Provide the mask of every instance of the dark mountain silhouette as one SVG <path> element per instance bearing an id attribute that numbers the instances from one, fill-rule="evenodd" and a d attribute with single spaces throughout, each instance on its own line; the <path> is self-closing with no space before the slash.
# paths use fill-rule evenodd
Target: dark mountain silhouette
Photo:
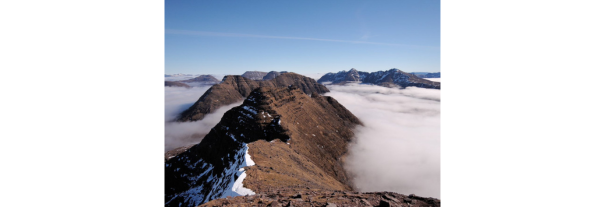
<path id="1" fill-rule="evenodd" d="M 284 73 L 271 80 L 261 81 L 256 81 L 240 76 L 229 75 L 224 77 L 222 83 L 214 85 L 209 89 L 188 109 L 181 113 L 177 121 L 195 121 L 203 119 L 206 114 L 211 113 L 222 106 L 234 103 L 241 100 L 249 95 L 252 90 L 261 87 L 283 87 L 292 85 L 299 87 L 305 94 L 317 93 L 322 94 L 330 91 L 326 87 L 316 82 L 314 79 L 294 73 Z"/>
<path id="2" fill-rule="evenodd" d="M 167 159 L 165 167 L 165 198 L 166 206 L 196 206 L 215 199 L 250 193 L 264 194 L 281 189 L 293 191 L 307 191 L 311 189 L 319 191 L 352 191 L 351 182 L 345 172 L 342 161 L 347 152 L 347 147 L 353 136 L 353 128 L 361 123 L 357 117 L 331 97 L 322 96 L 313 91 L 311 97 L 301 88 L 296 86 L 284 87 L 273 87 L 255 88 L 241 105 L 226 112 L 220 121 L 200 143 Z M 225 78 L 224 82 L 239 82 L 238 86 L 257 82 L 238 76 L 230 76 Z M 275 80 L 282 76 L 301 77 L 297 74 L 287 73 L 279 76 Z M 242 93 L 248 89 L 243 86 Z"/>
<path id="3" fill-rule="evenodd" d="M 331 84 L 344 84 L 348 82 L 355 82 L 373 84 L 388 87 L 400 87 L 405 88 L 409 86 L 424 88 L 440 89 L 440 83 L 420 78 L 413 74 L 404 72 L 398 69 L 391 69 L 387 71 L 379 71 L 370 73 L 358 71 L 354 68 L 348 71 L 341 71 L 337 73 L 328 73 L 321 77 L 317 82 L 321 83 L 326 82 L 331 82 Z"/>
<path id="4" fill-rule="evenodd" d="M 263 80 L 264 77 L 268 74 L 267 72 L 257 71 L 246 71 L 245 73 L 240 76 L 242 76 L 249 79 L 254 80 Z"/>
<path id="5" fill-rule="evenodd" d="M 187 85 L 187 84 L 175 81 L 165 81 L 165 86 L 170 87 L 180 87 L 191 88 L 191 86 Z"/>

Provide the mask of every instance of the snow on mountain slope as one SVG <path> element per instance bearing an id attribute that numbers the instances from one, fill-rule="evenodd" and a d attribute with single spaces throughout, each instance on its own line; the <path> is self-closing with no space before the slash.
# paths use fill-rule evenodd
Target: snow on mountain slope
<path id="1" fill-rule="evenodd" d="M 191 160 L 185 160 L 187 169 L 193 169 L 199 166 L 198 173 L 193 173 L 181 176 L 186 178 L 192 183 L 190 189 L 186 191 L 174 196 L 165 203 L 172 206 L 175 199 L 182 199 L 187 206 L 196 206 L 214 199 L 225 198 L 228 196 L 233 196 L 254 195 L 255 193 L 251 190 L 243 187 L 243 182 L 246 176 L 244 168 L 255 164 L 248 152 L 248 145 L 242 142 L 238 142 L 240 147 L 235 153 L 232 160 L 222 169 L 217 169 L 211 164 L 206 162 L 201 158 L 193 164 L 189 164 Z M 217 175 L 213 174 L 218 171 L 223 171 Z M 166 167 L 171 167 L 170 164 L 166 164 Z M 181 169 L 176 167 L 175 172 Z M 180 157 L 181 160 L 186 157 Z"/>

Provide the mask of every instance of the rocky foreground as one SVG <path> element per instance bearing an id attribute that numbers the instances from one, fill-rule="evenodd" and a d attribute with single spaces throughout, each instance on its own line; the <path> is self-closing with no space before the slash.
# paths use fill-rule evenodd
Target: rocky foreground
<path id="1" fill-rule="evenodd" d="M 398 207 L 440 207 L 440 199 L 419 197 L 412 194 L 408 196 L 396 193 L 388 192 L 371 192 L 337 191 L 325 191 L 314 189 L 316 190 L 298 191 L 293 191 L 275 190 L 270 192 L 253 195 L 223 198 L 211 201 L 200 206 L 208 207 L 213 206 L 234 206 L 251 207 L 256 206 L 260 207 L 271 206 L 319 206 L 323 207 L 326 206 L 330 207 L 343 206 L 383 206 L 387 207 L 391 206 Z"/>

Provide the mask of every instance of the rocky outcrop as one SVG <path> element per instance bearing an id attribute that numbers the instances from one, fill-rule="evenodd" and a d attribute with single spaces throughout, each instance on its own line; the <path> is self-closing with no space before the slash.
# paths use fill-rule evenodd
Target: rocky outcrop
<path id="1" fill-rule="evenodd" d="M 268 74 L 267 72 L 257 71 L 246 71 L 245 73 L 240 76 L 242 76 L 249 79 L 254 80 L 263 80 L 264 77 Z"/>
<path id="2" fill-rule="evenodd" d="M 165 81 L 165 87 L 181 87 L 190 88 L 192 87 L 187 84 L 183 83 L 174 81 Z"/>
<path id="3" fill-rule="evenodd" d="M 270 80 L 275 78 L 283 73 L 287 73 L 287 71 L 283 71 L 279 72 L 275 71 L 272 71 L 270 72 L 262 78 L 264 79 L 262 80 Z"/>
<path id="4" fill-rule="evenodd" d="M 197 82 L 210 83 L 215 84 L 221 82 L 213 76 L 211 75 L 201 75 L 197 77 L 192 79 L 185 80 L 179 81 L 182 82 Z"/>
<path id="5" fill-rule="evenodd" d="M 313 92 L 322 94 L 330 91 L 326 87 L 318 83 L 313 79 L 294 73 L 284 73 L 271 80 L 261 81 L 256 81 L 240 76 L 229 75 L 224 77 L 222 83 L 214 85 L 209 89 L 188 109 L 181 113 L 177 121 L 195 121 L 203 119 L 207 113 L 211 113 L 222 106 L 234 103 L 241 100 L 249 95 L 252 90 L 261 87 L 277 87 L 296 86 L 302 90 L 305 93 L 311 95 Z"/>
<path id="6" fill-rule="evenodd" d="M 416 196 L 412 194 L 407 196 L 406 195 L 390 192 L 366 192 L 342 191 L 328 191 L 316 189 L 312 189 L 303 191 L 293 191 L 285 189 L 281 189 L 255 195 L 225 198 L 214 200 L 202 205 L 203 207 L 220 206 L 302 206 L 390 206 L 413 207 L 440 207 L 440 200 L 435 198 L 428 198 Z"/>
<path id="7" fill-rule="evenodd" d="M 317 81 L 321 83 L 327 82 L 331 82 L 331 84 L 343 84 L 349 82 L 355 82 L 373 84 L 388 87 L 398 87 L 405 88 L 411 86 L 423 88 L 440 89 L 440 83 L 420 78 L 413 74 L 404 72 L 398 69 L 391 69 L 387 71 L 379 71 L 370 73 L 358 71 L 354 68 L 348 71 L 341 71 L 337 73 L 327 73 Z"/>
<path id="8" fill-rule="evenodd" d="M 352 191 L 350 181 L 345 172 L 342 161 L 347 152 L 347 146 L 353 135 L 352 129 L 362 122 L 333 98 L 319 95 L 315 92 L 310 96 L 297 86 L 289 87 L 261 87 L 253 90 L 241 105 L 226 112 L 220 121 L 199 144 L 193 146 L 185 151 L 167 159 L 165 169 L 165 198 L 166 206 L 196 206 L 215 199 L 238 195 L 271 192 L 277 189 L 288 189 L 294 191 L 313 189 L 328 191 Z M 225 82 L 239 80 L 243 84 L 254 81 L 238 76 L 226 77 Z M 242 87 L 237 93 L 245 93 L 248 88 Z"/>

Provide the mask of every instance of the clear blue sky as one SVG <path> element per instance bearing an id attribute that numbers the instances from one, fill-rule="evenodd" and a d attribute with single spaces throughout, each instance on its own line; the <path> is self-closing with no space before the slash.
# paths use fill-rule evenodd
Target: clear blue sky
<path id="1" fill-rule="evenodd" d="M 220 74 L 240 74 L 246 71 L 257 70 L 261 71 L 284 70 L 302 73 L 334 72 L 354 68 L 368 72 L 398 68 L 407 72 L 440 72 L 440 0 L 392 0 L 370 1 L 337 0 L 323 1 L 316 0 L 296 1 L 274 0 L 220 1 L 209 0 L 185 1 L 167 0 L 165 4 L 165 73 Z"/>

